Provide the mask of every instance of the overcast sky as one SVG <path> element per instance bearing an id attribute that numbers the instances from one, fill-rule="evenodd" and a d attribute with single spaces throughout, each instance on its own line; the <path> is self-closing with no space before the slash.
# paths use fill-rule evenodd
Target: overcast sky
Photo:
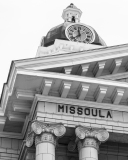
<path id="1" fill-rule="evenodd" d="M 63 23 L 63 19 L 61 18 L 62 12 L 70 3 L 74 3 L 83 13 L 81 19 L 81 23 L 83 23 L 92 26 L 98 33 L 106 43 L 109 46 L 117 45 L 122 44 L 128 43 L 128 0 L 71 0 L 73 1 L 65 0 L 0 0 L 0 57 L 1 55 L 0 62 L 0 95 L 2 90 L 3 84 L 7 81 L 7 77 L 9 72 L 11 61 L 14 60 L 29 58 L 35 57 L 37 49 L 40 43 L 41 37 L 46 35 L 49 30 L 53 27 L 62 23 Z"/>

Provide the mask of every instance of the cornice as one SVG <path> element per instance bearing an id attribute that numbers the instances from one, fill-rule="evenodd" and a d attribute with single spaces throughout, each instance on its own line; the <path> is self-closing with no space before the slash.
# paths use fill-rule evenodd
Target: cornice
<path id="1" fill-rule="evenodd" d="M 1 106 L 0 115 L 2 115 L 3 116 L 6 109 L 7 102 L 9 97 L 12 93 L 13 89 L 17 74 L 17 70 L 14 66 L 14 64 L 12 68 L 12 69 L 8 78 L 8 80 L 7 84 L 4 85 L 3 91 L 2 94 L 3 92 L 1 99 Z"/>
<path id="2" fill-rule="evenodd" d="M 94 78 L 80 76 L 72 75 L 63 74 L 59 73 L 49 72 L 41 71 L 37 71 L 26 69 L 17 68 L 17 74 L 29 75 L 34 76 L 38 76 L 47 78 L 52 79 L 52 78 L 55 79 L 60 79 L 70 81 L 74 81 L 86 83 L 90 83 L 99 84 L 107 86 L 114 86 L 128 88 L 128 83 L 124 82 L 114 81 L 104 79 Z"/>
<path id="3" fill-rule="evenodd" d="M 16 78 L 17 75 L 19 74 L 28 75 L 44 77 L 54 79 L 59 79 L 66 80 L 71 82 L 73 81 L 77 81 L 83 83 L 92 83 L 110 86 L 114 86 L 119 87 L 128 88 L 128 83 L 124 82 L 113 81 L 109 80 L 100 79 L 96 78 L 92 78 L 80 76 L 70 75 L 63 74 L 50 72 L 40 71 L 29 70 L 20 68 L 16 68 L 14 73 L 13 71 L 12 74 L 10 74 L 9 80 L 7 85 L 5 85 L 2 97 L 1 106 L 2 110 L 1 108 L 1 115 L 4 115 L 4 112 L 6 108 L 7 101 L 9 97 L 12 93 L 12 89 L 13 90 Z"/>
<path id="4" fill-rule="evenodd" d="M 115 86 L 121 88 L 126 88 L 124 89 L 128 90 L 128 83 L 124 82 L 113 81 L 109 80 L 100 79 L 96 78 L 92 78 L 80 76 L 63 74 L 50 72 L 40 71 L 28 70 L 30 69 L 16 68 L 14 66 L 14 71 L 10 74 L 8 82 L 5 86 L 4 89 L 1 102 L 1 110 L 0 112 L 1 116 L 4 116 L 4 113 L 6 109 L 7 102 L 12 93 L 16 79 L 17 75 L 27 75 L 34 76 L 38 77 L 38 76 L 43 78 L 44 77 L 50 79 L 52 79 L 54 82 L 54 79 L 62 79 L 63 81 L 72 82 L 74 81 L 82 83 L 86 83 L 99 84 L 105 86 Z M 63 99 L 65 97 L 61 98 L 53 97 L 47 98 L 50 96 L 44 98 L 46 102 L 47 100 L 48 99 L 55 99 L 52 101 L 56 102 L 59 100 L 60 102 L 65 103 L 65 100 L 68 104 L 81 105 L 85 105 L 85 103 L 89 105 L 88 106 L 96 108 L 98 107 L 96 106 L 107 109 L 110 109 L 122 111 L 128 111 L 127 106 L 110 104 L 100 103 L 98 103 L 98 105 L 96 105 L 97 103 L 96 102 L 82 101 L 79 99 L 80 100 L 75 100 L 67 98 Z M 29 117 L 26 119 L 22 133 L 23 134 L 17 137 L 21 137 L 20 138 L 24 136 L 25 134 L 26 129 L 30 120 L 32 120 L 35 109 L 35 108 L 37 101 L 34 99 L 32 107 L 30 113 Z M 39 96 L 38 94 L 38 98 L 42 99 L 42 96 Z M 3 136 L 7 135 L 5 134 L 3 133 Z M 13 138 L 13 135 L 12 136 Z"/>
<path id="5" fill-rule="evenodd" d="M 101 48 L 95 49 L 90 50 L 86 51 L 67 53 L 49 56 L 45 56 L 41 57 L 28 59 L 16 61 L 14 61 L 15 67 L 20 67 L 28 69 L 32 69 L 36 70 L 45 69 L 56 67 L 66 66 L 82 64 L 98 61 L 110 59 L 115 58 L 123 57 L 128 56 L 128 44 L 124 44 L 126 45 L 113 46 Z"/>
<path id="6" fill-rule="evenodd" d="M 66 80 L 70 82 L 75 81 L 85 83 L 93 83 L 112 86 L 122 87 L 128 89 L 128 83 L 115 81 L 100 79 L 96 78 L 92 78 L 80 76 L 71 75 L 56 73 L 41 71 L 35 71 L 39 69 L 44 69 L 54 67 L 66 66 L 71 65 L 82 64 L 96 61 L 101 60 L 109 59 L 119 57 L 123 57 L 128 56 L 128 44 L 125 45 L 110 47 L 103 48 L 86 51 L 70 53 L 65 53 L 67 54 L 53 56 L 36 58 L 17 61 L 15 61 L 12 65 L 7 83 L 4 87 L 2 96 L 1 101 L 1 106 L 0 115 L 3 117 L 6 109 L 7 102 L 12 93 L 16 79 L 17 75 L 19 74 L 37 76 L 44 77 L 52 79 L 61 79 Z M 22 135 L 18 135 L 16 134 L 17 137 L 21 138 L 25 133 L 25 131 L 30 119 L 32 119 L 34 112 L 34 103 L 31 112 L 31 114 L 27 121 L 25 121 L 26 125 L 25 123 L 22 133 Z M 114 110 L 128 111 L 127 106 L 109 104 L 108 108 L 113 106 Z M 95 106 L 93 103 L 97 104 L 94 102 L 83 101 L 83 103 L 89 103 L 90 107 L 94 105 Z M 108 104 L 102 104 L 98 103 L 99 107 L 99 104 L 103 106 L 101 107 L 106 107 L 107 105 Z M 1 134 L 2 136 L 6 136 L 6 134 Z M 119 77 L 118 73 L 115 77 Z M 15 137 L 15 133 L 14 135 L 10 136 Z M 127 73 L 125 73 L 125 76 L 127 76 Z M 78 100 L 76 100 L 75 105 L 77 101 L 78 103 Z M 122 76 L 120 73 L 120 78 Z M 67 103 L 67 99 L 65 98 L 65 99 Z M 71 101 L 73 101 L 72 98 Z"/>

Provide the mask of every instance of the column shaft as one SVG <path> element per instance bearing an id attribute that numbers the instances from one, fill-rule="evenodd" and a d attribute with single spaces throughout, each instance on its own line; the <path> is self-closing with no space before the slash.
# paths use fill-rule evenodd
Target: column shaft
<path id="1" fill-rule="evenodd" d="M 78 142 L 79 156 L 79 160 L 98 160 L 98 146 L 99 146 L 97 141 L 95 139 L 91 138 L 86 138 L 82 141 L 80 141 Z"/>
<path id="2" fill-rule="evenodd" d="M 55 146 L 53 144 L 49 143 L 41 143 L 37 145 L 36 148 L 36 160 L 55 160 Z"/>
<path id="3" fill-rule="evenodd" d="M 54 135 L 53 135 L 50 133 L 44 133 L 40 136 L 37 136 L 35 142 L 36 140 L 36 160 L 55 160 L 55 139 Z"/>
<path id="4" fill-rule="evenodd" d="M 79 160 L 98 160 L 98 152 L 100 143 L 106 142 L 105 141 L 109 138 L 109 134 L 105 128 L 89 128 L 82 126 L 78 126 L 75 130 L 76 135 L 77 137 L 76 141 L 78 146 L 79 154 Z"/>

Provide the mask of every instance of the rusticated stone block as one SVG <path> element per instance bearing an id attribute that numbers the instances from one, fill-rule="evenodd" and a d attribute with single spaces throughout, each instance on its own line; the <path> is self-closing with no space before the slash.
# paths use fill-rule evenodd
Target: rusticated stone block
<path id="1" fill-rule="evenodd" d="M 17 158 L 20 156 L 16 154 L 12 154 L 12 157 Z"/>
<path id="2" fill-rule="evenodd" d="M 19 141 L 16 139 L 12 139 L 12 149 L 18 149 Z"/>
<path id="3" fill-rule="evenodd" d="M 2 147 L 5 148 L 11 148 L 11 139 L 7 138 L 2 138 Z"/>
<path id="4" fill-rule="evenodd" d="M 16 150 L 11 149 L 7 149 L 7 153 L 10 153 L 17 154 L 18 151 Z"/>
<path id="5" fill-rule="evenodd" d="M 4 148 L 0 148 L 0 152 L 5 153 L 6 151 L 6 149 Z"/>
<path id="6" fill-rule="evenodd" d="M 11 157 L 11 154 L 5 153 L 0 153 L 0 156 L 5 157 Z"/>
<path id="7" fill-rule="evenodd" d="M 21 148 L 22 140 L 19 140 L 19 150 Z"/>

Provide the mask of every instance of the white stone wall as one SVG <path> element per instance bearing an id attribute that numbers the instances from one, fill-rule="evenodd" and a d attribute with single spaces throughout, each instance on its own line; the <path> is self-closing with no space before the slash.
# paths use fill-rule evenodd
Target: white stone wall
<path id="1" fill-rule="evenodd" d="M 4 138 L 0 138 L 0 160 L 18 160 L 19 152 L 22 141 L 20 140 L 14 139 Z"/>

